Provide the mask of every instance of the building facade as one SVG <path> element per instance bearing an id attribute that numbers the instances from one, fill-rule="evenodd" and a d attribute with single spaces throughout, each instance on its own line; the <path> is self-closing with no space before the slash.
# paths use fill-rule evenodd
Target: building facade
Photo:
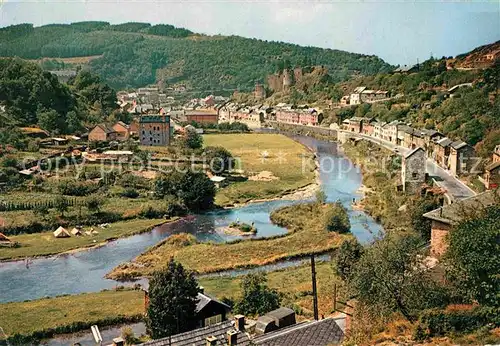
<path id="1" fill-rule="evenodd" d="M 116 131 L 112 128 L 105 124 L 101 124 L 97 125 L 90 131 L 88 136 L 88 140 L 93 142 L 112 141 L 117 140 L 117 135 Z"/>
<path id="2" fill-rule="evenodd" d="M 450 153 L 448 161 L 448 167 L 451 172 L 454 176 L 458 176 L 467 174 L 472 171 L 474 163 L 475 151 L 473 147 L 462 141 L 457 141 L 450 144 Z"/>
<path id="3" fill-rule="evenodd" d="M 121 121 L 119 121 L 112 126 L 112 128 L 117 134 L 117 140 L 119 140 L 124 141 L 129 139 L 130 135 L 130 126 Z"/>
<path id="4" fill-rule="evenodd" d="M 401 174 L 401 179 L 404 192 L 411 193 L 415 193 L 419 191 L 421 187 L 425 182 L 425 176 L 426 178 L 425 169 L 426 155 L 424 150 L 420 147 L 415 149 L 403 158 Z"/>
<path id="5" fill-rule="evenodd" d="M 170 117 L 167 115 L 142 115 L 139 120 L 139 137 L 141 145 L 152 146 L 168 146 L 170 143 L 170 135 L 171 131 L 170 126 Z"/>

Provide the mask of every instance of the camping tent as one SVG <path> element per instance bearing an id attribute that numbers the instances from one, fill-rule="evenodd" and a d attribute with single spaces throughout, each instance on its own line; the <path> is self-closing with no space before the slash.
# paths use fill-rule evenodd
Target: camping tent
<path id="1" fill-rule="evenodd" d="M 82 234 L 81 230 L 75 227 L 75 228 L 72 229 L 71 234 L 75 236 L 81 236 Z"/>
<path id="2" fill-rule="evenodd" d="M 69 232 L 64 228 L 60 226 L 57 230 L 53 232 L 54 236 L 57 238 L 66 238 L 71 236 Z"/>
<path id="3" fill-rule="evenodd" d="M 10 239 L 6 237 L 3 233 L 0 233 L 0 243 L 10 243 L 11 241 Z"/>

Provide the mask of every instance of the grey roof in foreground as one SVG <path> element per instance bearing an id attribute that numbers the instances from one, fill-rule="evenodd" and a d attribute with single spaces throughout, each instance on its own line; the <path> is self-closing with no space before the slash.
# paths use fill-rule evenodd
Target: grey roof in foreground
<path id="1" fill-rule="evenodd" d="M 461 200 L 457 202 L 434 210 L 422 215 L 426 218 L 452 225 L 458 223 L 469 215 L 485 207 L 500 203 L 500 188 L 495 190 L 492 190 Z"/>
<path id="2" fill-rule="evenodd" d="M 257 345 L 274 346 L 324 346 L 341 343 L 344 337 L 344 333 L 333 318 L 328 318 L 321 320 L 301 323 L 259 336 L 252 341 Z"/>
<path id="3" fill-rule="evenodd" d="M 213 336 L 217 338 L 216 346 L 227 345 L 227 332 L 235 329 L 233 325 L 233 321 L 229 320 L 223 322 L 172 336 L 170 341 L 168 337 L 144 343 L 143 346 L 206 346 L 207 340 L 206 342 L 207 337 Z M 238 332 L 237 337 L 237 346 L 244 346 L 251 345 L 250 340 L 247 334 L 242 332 Z"/>

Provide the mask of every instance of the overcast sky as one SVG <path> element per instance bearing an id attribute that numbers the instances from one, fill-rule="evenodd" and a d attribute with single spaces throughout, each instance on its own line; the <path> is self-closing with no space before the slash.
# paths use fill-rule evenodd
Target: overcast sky
<path id="1" fill-rule="evenodd" d="M 213 1 L 168 0 L 146 1 L 122 0 L 80 1 L 0 0 L 0 27 L 21 23 L 32 23 L 38 26 L 51 23 L 66 23 L 89 20 L 102 20 L 114 23 L 133 21 L 155 23 L 166 23 L 184 27 L 196 32 L 208 34 L 238 35 L 269 40 L 275 40 L 376 55 L 393 64 L 407 64 L 428 59 L 432 53 L 435 57 L 455 55 L 466 52 L 480 45 L 500 40 L 500 0 L 475 2 L 470 0 L 465 1 L 435 0 L 406 2 L 400 1 L 250 1 L 223 0 Z"/>

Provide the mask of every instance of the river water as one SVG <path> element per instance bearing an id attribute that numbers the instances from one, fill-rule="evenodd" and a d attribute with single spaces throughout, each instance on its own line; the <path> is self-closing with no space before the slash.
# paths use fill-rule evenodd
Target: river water
<path id="1" fill-rule="evenodd" d="M 0 263 L 0 303 L 25 300 L 65 294 L 75 294 L 112 288 L 120 284 L 115 281 L 106 279 L 103 276 L 121 263 L 129 261 L 160 241 L 172 234 L 183 232 L 194 234 L 200 241 L 224 242 L 240 238 L 236 236 L 227 236 L 220 232 L 220 228 L 236 220 L 250 223 L 254 222 L 258 232 L 257 237 L 267 237 L 286 233 L 286 230 L 270 223 L 269 216 L 271 211 L 284 205 L 288 205 L 297 201 L 279 200 L 250 204 L 243 207 L 212 212 L 202 215 L 191 216 L 177 222 L 158 227 L 150 232 L 116 240 L 102 247 L 74 253 L 32 260 L 27 267 L 24 261 L 19 261 Z M 308 137 L 293 137 L 298 141 L 315 151 L 318 156 L 321 186 L 325 193 L 329 202 L 340 200 L 348 209 L 351 222 L 351 231 L 361 243 L 368 243 L 383 229 L 372 218 L 362 212 L 352 210 L 351 203 L 353 198 L 359 199 L 361 195 L 357 191 L 361 184 L 361 172 L 337 151 L 336 143 L 325 142 Z M 283 261 L 273 265 L 266 266 L 263 270 L 275 270 L 283 267 L 300 265 L 302 261 Z M 248 272 L 248 269 L 224 272 L 216 275 L 237 275 Z"/>

